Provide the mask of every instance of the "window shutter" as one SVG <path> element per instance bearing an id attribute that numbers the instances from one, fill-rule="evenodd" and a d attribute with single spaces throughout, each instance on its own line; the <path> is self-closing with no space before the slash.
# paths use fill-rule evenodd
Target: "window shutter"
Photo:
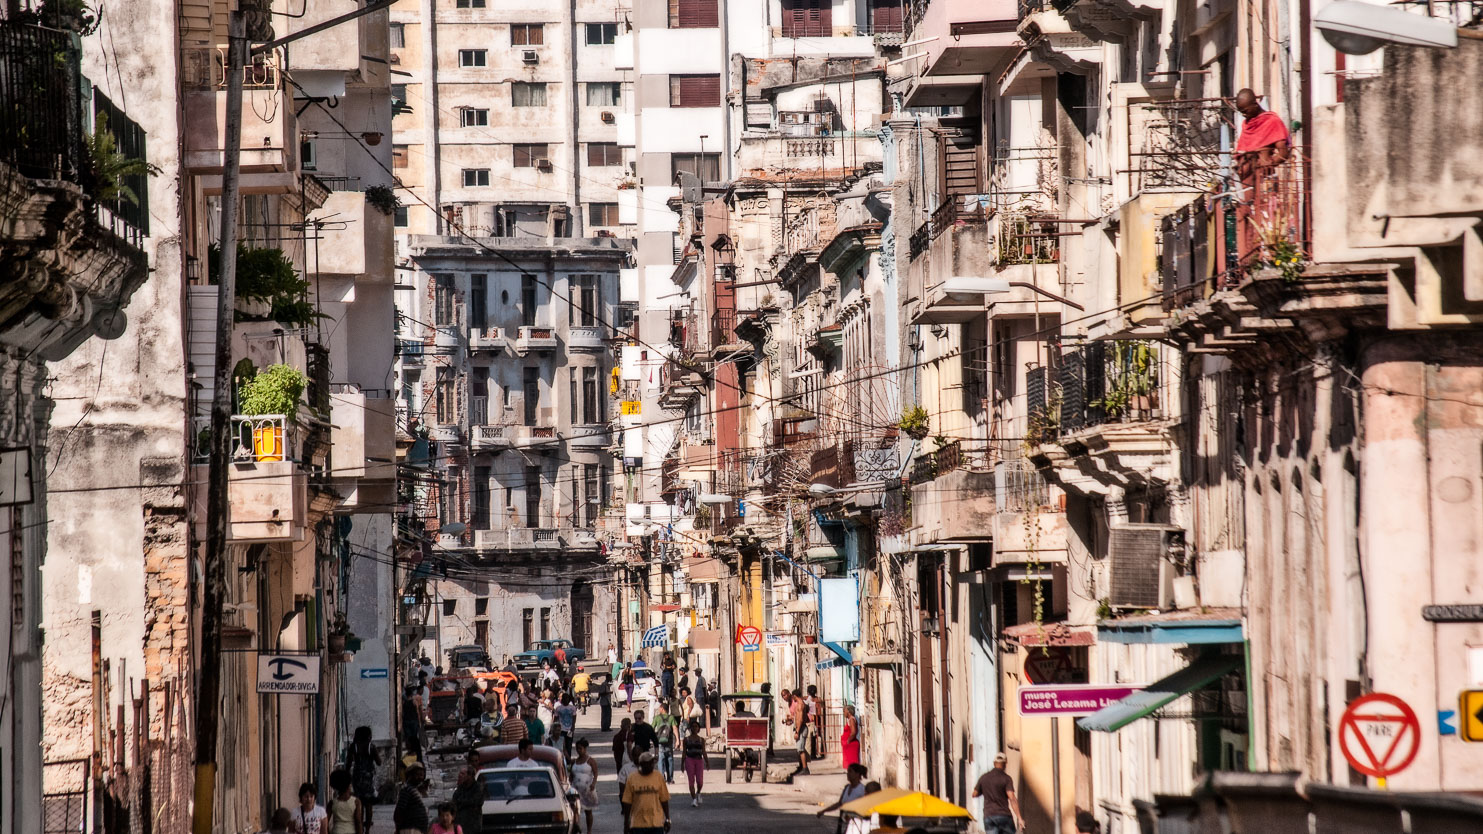
<path id="1" fill-rule="evenodd" d="M 719 75 L 686 75 L 672 77 L 672 105 L 682 107 L 713 107 L 720 105 L 720 94 Z"/>
<path id="2" fill-rule="evenodd" d="M 903 32 L 903 23 L 902 4 L 901 0 L 873 0 L 873 5 L 871 10 L 872 18 L 871 24 L 873 32 Z"/>
<path id="3" fill-rule="evenodd" d="M 670 22 L 672 28 L 714 28 L 718 26 L 718 9 L 717 0 L 670 0 Z"/>

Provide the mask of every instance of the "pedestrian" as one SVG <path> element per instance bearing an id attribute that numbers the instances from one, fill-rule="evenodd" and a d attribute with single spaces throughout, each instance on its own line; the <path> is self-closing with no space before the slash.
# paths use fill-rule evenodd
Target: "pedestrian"
<path id="1" fill-rule="evenodd" d="M 362 815 L 362 829 L 368 829 L 372 822 L 372 807 L 375 803 L 377 794 L 376 783 L 377 771 L 381 764 L 380 752 L 372 745 L 372 732 L 370 726 L 358 726 L 354 732 L 351 746 L 347 752 L 346 761 L 350 771 L 353 791 L 360 804 Z"/>
<path id="2" fill-rule="evenodd" d="M 430 834 L 465 834 L 455 818 L 455 806 L 451 803 L 442 803 L 438 808 L 437 820 L 431 827 Z"/>
<path id="3" fill-rule="evenodd" d="M 313 783 L 307 782 L 301 785 L 298 792 L 300 806 L 294 811 L 290 824 L 290 830 L 295 834 L 328 834 L 327 825 L 328 814 L 324 808 L 316 803 L 317 788 Z"/>
<path id="4" fill-rule="evenodd" d="M 534 743 L 538 741 L 546 739 L 546 728 L 545 723 L 535 711 L 531 711 L 526 714 L 525 723 L 527 731 L 526 737 Z"/>
<path id="5" fill-rule="evenodd" d="M 656 734 L 658 749 L 659 770 L 665 776 L 666 782 L 672 784 L 674 780 L 674 752 L 677 740 L 678 721 L 669 709 L 667 701 L 660 700 L 660 710 L 655 713 L 652 725 Z"/>
<path id="6" fill-rule="evenodd" d="M 788 699 L 789 711 L 784 723 L 793 727 L 795 737 L 795 746 L 800 766 L 795 770 L 795 774 L 809 774 L 808 761 L 809 739 L 811 725 L 808 717 L 807 706 L 800 690 L 794 689 Z"/>
<path id="7" fill-rule="evenodd" d="M 639 754 L 638 771 L 628 778 L 622 794 L 624 809 L 624 831 L 630 834 L 661 834 L 668 831 L 671 825 L 669 803 L 670 796 L 664 778 L 655 771 L 655 755 L 651 752 Z"/>
<path id="8" fill-rule="evenodd" d="M 708 760 L 706 742 L 700 731 L 700 723 L 694 719 L 687 722 L 688 733 L 684 740 L 682 749 L 683 757 L 683 765 L 692 802 L 692 807 L 698 807 L 701 803 L 701 791 L 703 787 L 704 774 L 708 767 Z"/>
<path id="9" fill-rule="evenodd" d="M 501 744 L 507 744 L 516 743 L 522 739 L 529 737 L 528 726 L 520 717 L 520 706 L 511 703 L 506 710 L 506 716 L 499 726 L 499 740 Z"/>
<path id="10" fill-rule="evenodd" d="M 270 818 L 268 829 L 262 834 L 291 834 L 291 825 L 292 815 L 288 808 L 279 808 L 274 810 Z"/>
<path id="11" fill-rule="evenodd" d="M 353 795 L 351 774 L 348 770 L 336 769 L 330 773 L 329 782 L 332 792 L 325 809 L 329 819 L 329 834 L 363 834 L 363 815 L 359 800 Z"/>
<path id="12" fill-rule="evenodd" d="M 820 759 L 820 749 L 824 736 L 824 711 L 822 702 L 818 697 L 818 690 L 816 685 L 808 685 L 805 700 L 808 705 L 810 729 L 810 760 Z"/>
<path id="13" fill-rule="evenodd" d="M 852 817 L 844 826 L 843 834 L 871 834 L 875 829 L 871 816 L 857 816 Z M 871 781 L 865 784 L 863 795 L 867 796 L 881 791 L 882 787 L 878 781 Z"/>
<path id="14" fill-rule="evenodd" d="M 570 760 L 572 749 L 571 749 L 577 716 L 577 709 L 570 694 L 562 694 L 561 703 L 555 710 L 555 723 L 562 728 L 565 741 L 563 749 L 563 755 Z"/>
<path id="15" fill-rule="evenodd" d="M 1001 752 L 995 755 L 993 768 L 979 778 L 972 792 L 972 797 L 983 797 L 983 815 L 985 834 L 1014 834 L 1024 826 L 1013 779 L 1007 774 L 1007 756 Z"/>
<path id="16" fill-rule="evenodd" d="M 661 674 L 662 696 L 666 701 L 675 698 L 676 664 L 671 653 L 665 652 L 661 664 Z"/>
<path id="17" fill-rule="evenodd" d="M 406 765 L 403 781 L 393 813 L 393 824 L 397 834 L 427 834 L 429 826 L 427 809 L 418 789 L 425 780 L 425 768 L 420 762 L 413 761 Z"/>
<path id="18" fill-rule="evenodd" d="M 623 762 L 618 770 L 616 779 L 618 786 L 619 796 L 623 796 L 624 789 L 628 780 L 633 774 L 637 772 L 637 766 L 632 748 L 626 748 L 623 752 Z"/>
<path id="19" fill-rule="evenodd" d="M 606 657 L 608 666 L 611 667 L 617 663 L 617 652 L 612 642 L 610 642 L 607 647 Z"/>
<path id="20" fill-rule="evenodd" d="M 621 723 L 620 728 L 614 735 L 612 739 L 612 748 L 615 760 L 615 768 L 622 768 L 627 749 L 631 739 L 632 719 L 624 718 Z"/>
<path id="21" fill-rule="evenodd" d="M 456 787 L 451 797 L 455 820 L 464 834 L 482 834 L 482 813 L 485 791 L 477 776 L 477 772 L 474 766 L 466 766 L 460 769 Z"/>
<path id="22" fill-rule="evenodd" d="M 534 744 L 531 739 L 527 738 L 522 740 L 518 743 L 517 750 L 517 755 L 506 763 L 505 767 L 522 767 L 537 766 L 539 763 L 532 757 Z"/>
<path id="23" fill-rule="evenodd" d="M 483 711 L 484 696 L 479 691 L 476 685 L 471 684 L 465 691 L 463 702 L 463 709 L 466 722 L 477 720 Z"/>
<path id="24" fill-rule="evenodd" d="M 843 707 L 844 717 L 843 728 L 841 732 L 841 764 L 847 771 L 853 765 L 859 764 L 861 743 L 859 733 L 859 725 L 854 705 L 847 704 Z"/>
<path id="25" fill-rule="evenodd" d="M 816 816 L 821 817 L 825 814 L 836 810 L 848 803 L 865 795 L 866 789 L 864 782 L 867 770 L 861 765 L 855 762 L 846 768 L 847 781 L 837 801 L 817 812 Z M 836 831 L 844 832 L 845 824 L 842 813 Z"/>
<path id="26" fill-rule="evenodd" d="M 677 681 L 677 691 L 686 689 L 690 687 L 689 666 L 681 666 L 679 670 L 680 674 Z"/>
<path id="27" fill-rule="evenodd" d="M 593 811 L 600 804 L 597 790 L 598 768 L 597 761 L 590 756 L 589 743 L 586 737 L 575 741 L 575 754 L 570 771 L 572 785 L 578 794 L 579 805 L 586 822 L 585 834 L 593 834 Z"/>
<path id="28" fill-rule="evenodd" d="M 605 733 L 611 731 L 612 707 L 612 678 L 610 674 L 598 685 L 597 696 L 600 713 L 600 731 Z"/>
<path id="29" fill-rule="evenodd" d="M 691 690 L 683 687 L 680 691 L 681 696 L 679 712 L 681 718 L 685 723 L 693 722 L 700 723 L 702 716 L 700 707 Z"/>
<path id="30" fill-rule="evenodd" d="M 721 720 L 721 700 L 718 681 L 712 680 L 707 682 L 705 703 L 708 713 L 710 725 L 719 728 Z"/>
<path id="31" fill-rule="evenodd" d="M 635 685 L 635 674 L 631 664 L 625 664 L 620 676 L 621 690 L 624 692 L 626 699 L 625 707 L 632 710 L 633 696 Z"/>
<path id="32" fill-rule="evenodd" d="M 423 757 L 422 742 L 422 728 L 420 699 L 416 692 L 416 687 L 407 687 L 402 705 L 402 746 L 404 751 L 421 761 Z"/>
<path id="33" fill-rule="evenodd" d="M 646 721 L 646 714 L 644 710 L 635 711 L 634 720 L 630 732 L 630 744 L 634 749 L 636 753 L 640 753 L 653 751 L 657 747 L 658 739 L 655 727 Z"/>
<path id="34" fill-rule="evenodd" d="M 591 675 L 584 670 L 579 668 L 571 680 L 571 688 L 576 704 L 580 707 L 581 713 L 585 716 L 591 690 Z"/>

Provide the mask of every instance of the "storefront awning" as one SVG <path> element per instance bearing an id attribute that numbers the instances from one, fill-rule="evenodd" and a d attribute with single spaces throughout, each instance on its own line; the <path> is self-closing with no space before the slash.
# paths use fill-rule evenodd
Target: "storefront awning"
<path id="1" fill-rule="evenodd" d="M 1221 654 L 1202 657 L 1184 668 L 1088 716 L 1077 720 L 1077 727 L 1091 731 L 1114 732 L 1136 720 L 1147 716 L 1181 696 L 1202 688 L 1242 665 L 1243 658 L 1238 655 Z"/>

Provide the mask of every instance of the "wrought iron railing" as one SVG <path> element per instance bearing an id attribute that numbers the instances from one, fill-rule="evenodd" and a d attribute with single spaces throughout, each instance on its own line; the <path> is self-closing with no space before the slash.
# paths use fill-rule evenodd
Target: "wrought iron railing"
<path id="1" fill-rule="evenodd" d="M 931 215 L 929 222 L 931 237 L 935 239 L 947 229 L 959 225 L 981 225 L 987 223 L 989 216 L 989 210 L 975 199 L 970 206 L 966 204 L 969 199 L 962 196 L 949 196 Z"/>
<path id="2" fill-rule="evenodd" d="M 7 21 L 0 21 L 0 157 L 28 178 L 61 180 L 82 185 L 89 175 L 81 96 L 80 48 L 75 34 Z"/>
<path id="3" fill-rule="evenodd" d="M 920 454 L 913 462 L 910 478 L 912 484 L 923 484 L 957 469 L 963 464 L 963 451 L 960 441 L 953 441 L 931 452 Z"/>
<path id="4" fill-rule="evenodd" d="M 1054 214 L 1046 212 L 1001 212 L 996 215 L 996 260 L 1000 265 L 1056 263 L 1059 259 L 1060 228 Z"/>
<path id="5" fill-rule="evenodd" d="M 235 462 L 280 462 L 294 459 L 290 431 L 293 425 L 287 415 L 232 415 L 231 420 L 230 457 Z"/>

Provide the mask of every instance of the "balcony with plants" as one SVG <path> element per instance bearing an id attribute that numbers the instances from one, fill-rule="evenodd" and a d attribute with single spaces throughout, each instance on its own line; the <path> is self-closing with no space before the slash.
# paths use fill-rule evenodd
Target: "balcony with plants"
<path id="1" fill-rule="evenodd" d="M 94 91 L 82 74 L 80 37 L 91 33 L 97 22 L 85 6 L 57 1 L 0 14 L 0 195 L 6 227 L 0 234 L 0 260 L 17 262 L 28 281 L 11 283 L 4 291 L 6 309 L 19 310 L 31 303 L 36 314 L 27 321 L 46 320 L 46 337 L 37 347 L 41 357 L 58 360 L 93 333 L 121 322 L 114 317 L 146 278 L 148 265 L 143 246 L 148 230 L 148 184 L 158 170 L 147 161 L 145 132 L 106 97 Z"/>
<path id="2" fill-rule="evenodd" d="M 231 462 L 228 485 L 229 506 L 229 539 L 234 542 L 273 542 L 304 540 L 309 470 L 325 466 L 308 406 L 302 401 L 310 380 L 306 374 L 288 365 L 276 364 L 239 376 L 236 411 L 230 422 L 229 454 Z"/>

